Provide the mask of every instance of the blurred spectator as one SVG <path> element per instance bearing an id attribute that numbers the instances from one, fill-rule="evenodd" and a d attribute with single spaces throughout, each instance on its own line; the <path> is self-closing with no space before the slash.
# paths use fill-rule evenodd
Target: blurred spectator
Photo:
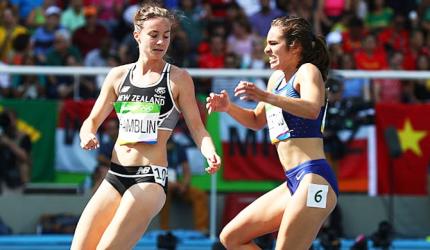
<path id="1" fill-rule="evenodd" d="M 342 94 L 343 92 L 342 98 L 346 99 L 349 98 L 355 98 L 360 99 L 366 101 L 370 101 L 371 97 L 370 88 L 370 79 L 366 78 L 347 78 L 343 80 L 343 89 Z M 341 63 L 339 69 L 348 70 L 356 70 L 355 62 L 351 54 L 346 53 L 341 56 Z"/>
<path id="2" fill-rule="evenodd" d="M 56 0 L 44 0 L 42 5 L 37 7 L 32 10 L 28 16 L 26 21 L 26 25 L 32 32 L 37 28 L 44 25 L 46 21 L 45 14 L 46 10 L 51 6 L 56 5 Z"/>
<path id="3" fill-rule="evenodd" d="M 110 166 L 112 153 L 118 134 L 119 125 L 117 119 L 110 119 L 105 122 L 104 129 L 104 131 L 106 135 L 107 136 L 103 137 L 100 143 L 100 148 L 98 154 L 98 158 L 97 156 L 98 161 L 101 165 L 105 165 Z"/>
<path id="4" fill-rule="evenodd" d="M 385 28 L 389 26 L 393 19 L 394 13 L 393 9 L 386 5 L 384 0 L 372 0 L 374 1 L 369 1 L 369 13 L 368 11 L 366 18 L 365 16 L 365 21 L 366 27 L 367 27 L 371 30 L 378 31 L 383 28 Z"/>
<path id="5" fill-rule="evenodd" d="M 12 45 L 13 41 L 18 35 L 28 33 L 28 29 L 18 24 L 17 14 L 10 8 L 4 9 L 2 15 L 4 20 L 0 24 L 0 60 L 6 61 L 8 55 L 12 49 Z"/>
<path id="6" fill-rule="evenodd" d="M 87 4 L 92 6 L 96 6 L 97 8 L 98 18 L 101 24 L 111 33 L 113 32 L 118 24 L 118 20 L 121 20 L 124 5 L 124 1 L 122 0 L 87 0 Z"/>
<path id="7" fill-rule="evenodd" d="M 430 32 L 426 34 L 425 45 L 424 43 L 423 53 L 427 54 L 425 55 L 430 55 Z"/>
<path id="8" fill-rule="evenodd" d="M 342 46 L 342 35 L 340 31 L 331 31 L 326 37 L 326 42 L 330 56 L 330 58 L 331 68 L 335 69 L 339 68 L 341 63 L 341 59 L 344 53 Z"/>
<path id="9" fill-rule="evenodd" d="M 223 68 L 224 66 L 225 44 L 224 38 L 222 36 L 218 35 L 212 35 L 209 39 L 209 51 L 205 52 L 204 53 L 200 55 L 199 62 L 199 67 L 202 68 Z"/>
<path id="10" fill-rule="evenodd" d="M 109 170 L 110 163 L 110 161 L 108 165 L 100 164 L 96 166 L 92 174 L 91 175 L 91 194 L 94 194 L 104 179 L 106 175 Z"/>
<path id="11" fill-rule="evenodd" d="M 378 43 L 374 35 L 369 34 L 364 38 L 363 45 L 363 49 L 359 50 L 354 54 L 354 58 L 355 64 L 357 69 L 364 70 L 382 70 L 388 68 L 387 56 L 384 48 L 378 45 Z"/>
<path id="12" fill-rule="evenodd" d="M 81 56 L 78 49 L 71 44 L 70 34 L 67 30 L 63 29 L 62 30 L 58 30 L 55 34 L 54 48 L 48 53 L 46 65 L 53 66 L 76 66 L 81 65 Z M 47 90 L 46 88 L 48 98 L 61 98 L 59 99 L 71 98 L 74 90 L 74 80 L 73 76 L 67 75 L 48 75 Z"/>
<path id="13" fill-rule="evenodd" d="M 426 102 L 426 103 L 430 102 L 430 79 L 423 79 L 421 80 L 415 80 L 413 81 L 414 85 L 414 91 L 415 95 L 420 102 Z M 417 70 L 430 71 L 430 59 L 428 56 L 424 55 L 420 55 L 417 59 Z"/>
<path id="14" fill-rule="evenodd" d="M 377 37 L 379 41 L 388 53 L 392 53 L 394 51 L 406 51 L 409 46 L 409 31 L 407 30 L 406 17 L 399 12 L 394 14 L 393 22 L 391 22 L 389 26 L 381 29 Z"/>
<path id="15" fill-rule="evenodd" d="M 208 21 L 206 16 L 204 11 L 203 13 L 202 7 L 198 4 L 196 0 L 180 0 L 179 5 L 179 10 L 183 16 L 179 19 L 181 28 L 187 35 L 189 43 L 190 43 L 191 53 L 196 50 L 196 49 L 203 38 L 203 33 Z"/>
<path id="16" fill-rule="evenodd" d="M 32 146 L 31 141 L 28 135 L 23 133 L 18 130 L 17 121 L 17 115 L 15 111 L 9 109 L 5 109 L 0 114 L 0 182 L 4 182 L 8 188 L 15 189 L 22 187 L 31 180 L 31 150 Z M 0 185 L 0 188 L 4 185 Z"/>
<path id="17" fill-rule="evenodd" d="M 26 33 L 25 33 L 17 35 L 12 42 L 12 48 L 9 52 L 7 56 L 7 60 L 6 61 L 10 64 L 15 65 L 19 65 L 23 64 L 23 59 L 26 55 L 31 53 L 30 38 L 30 34 Z"/>
<path id="18" fill-rule="evenodd" d="M 400 1 L 396 0 L 387 0 L 386 2 L 387 6 L 391 7 L 395 13 L 400 13 L 405 16 L 407 16 L 412 11 L 416 11 L 419 3 L 424 1 L 418 0 L 420 1 L 412 0 L 404 0 Z"/>
<path id="19" fill-rule="evenodd" d="M 26 20 L 31 11 L 37 7 L 41 6 L 43 4 L 43 0 L 9 0 L 19 11 L 19 18 L 22 23 L 25 23 Z"/>
<path id="20" fill-rule="evenodd" d="M 86 24 L 82 27 L 78 28 L 73 34 L 73 39 L 72 37 L 73 45 L 79 49 L 82 55 L 85 56 L 91 49 L 99 48 L 103 39 L 109 36 L 108 32 L 104 26 L 98 23 L 97 18 L 97 8 L 94 6 L 86 6 L 84 9 L 84 13 L 86 20 Z"/>
<path id="21" fill-rule="evenodd" d="M 313 19 L 316 14 L 315 11 L 315 1 L 313 0 L 291 0 L 289 1 L 285 1 L 289 3 L 285 5 L 288 7 L 285 11 L 290 16 L 295 16 L 302 17 L 307 20 L 314 25 L 314 21 L 318 21 Z M 315 24 L 314 27 L 315 29 Z"/>
<path id="22" fill-rule="evenodd" d="M 223 37 L 219 35 L 211 35 L 209 38 L 209 46 L 208 51 L 204 51 L 203 53 L 199 55 L 198 64 L 199 68 L 224 68 L 225 54 L 225 42 Z M 196 88 L 196 92 L 208 94 L 211 88 L 211 78 L 200 78 Z"/>
<path id="23" fill-rule="evenodd" d="M 246 19 L 240 19 L 235 21 L 231 24 L 232 26 L 232 31 L 228 37 L 226 42 L 227 48 L 227 52 L 236 54 L 239 56 L 243 56 L 245 55 L 250 56 L 252 52 L 253 46 L 253 41 L 257 38 L 253 35 L 251 27 L 249 23 Z"/>
<path id="24" fill-rule="evenodd" d="M 421 19 L 420 27 L 423 31 L 425 33 L 430 33 L 430 0 L 421 0 L 418 6 L 418 15 L 420 21 Z"/>
<path id="25" fill-rule="evenodd" d="M 351 20 L 357 16 L 351 11 L 347 11 L 349 12 L 346 12 L 341 16 L 339 20 L 334 23 L 332 27 L 331 25 L 330 33 L 327 34 L 327 36 L 330 35 L 331 32 L 340 32 L 340 33 L 344 32 L 348 30 L 348 26 Z M 321 33 L 323 32 L 318 32 Z"/>
<path id="26" fill-rule="evenodd" d="M 248 18 L 243 9 L 237 2 L 233 1 L 228 4 L 228 7 L 226 13 L 226 17 L 221 20 L 217 21 L 221 21 L 227 32 L 227 34 L 231 34 L 233 32 L 232 29 L 233 28 L 231 24 L 239 20 L 244 20 L 248 23 Z"/>
<path id="27" fill-rule="evenodd" d="M 37 64 L 42 64 L 46 63 L 46 58 L 48 51 L 52 49 L 54 43 L 55 35 L 56 31 L 63 29 L 60 25 L 60 21 L 61 9 L 56 6 L 51 6 L 46 9 L 45 14 L 46 21 L 44 25 L 36 29 L 32 36 L 32 46 L 37 59 Z"/>
<path id="28" fill-rule="evenodd" d="M 249 20 L 254 32 L 260 37 L 266 37 L 267 34 L 271 24 L 272 20 L 283 15 L 284 13 L 276 7 L 272 8 L 270 5 L 271 0 L 259 0 L 259 3 L 260 7 L 259 11 L 255 13 L 249 17 Z"/>
<path id="29" fill-rule="evenodd" d="M 203 191 L 190 185 L 191 183 L 191 172 L 188 160 L 185 152 L 182 147 L 177 144 L 171 139 L 167 142 L 168 167 L 168 190 L 165 204 L 163 208 L 160 212 L 160 228 L 164 230 L 169 230 L 169 217 L 171 204 L 173 199 L 179 199 L 191 203 L 193 213 L 194 229 L 206 233 L 208 232 L 209 221 L 208 204 L 208 198 L 206 192 Z M 178 178 L 180 174 L 183 178 Z"/>
<path id="30" fill-rule="evenodd" d="M 411 39 L 408 47 L 403 51 L 405 59 L 404 60 L 403 67 L 407 70 L 413 70 L 417 69 L 417 60 L 420 55 L 424 55 L 428 57 L 430 56 L 430 47 L 426 47 L 425 44 L 425 38 L 424 33 L 420 30 L 415 30 L 411 32 Z"/>
<path id="31" fill-rule="evenodd" d="M 182 67 L 194 67 L 196 64 L 196 56 L 191 53 L 193 51 L 190 46 L 191 45 L 186 32 L 185 33 L 181 26 L 177 25 L 172 29 L 171 36 L 171 44 L 169 48 L 167 53 L 168 59 L 167 61 L 172 64 Z"/>
<path id="32" fill-rule="evenodd" d="M 82 0 L 71 0 L 69 4 L 69 7 L 62 13 L 61 18 L 61 25 L 66 28 L 71 32 L 75 31 L 77 29 L 85 25 L 86 20 L 85 20 L 83 7 Z"/>
<path id="33" fill-rule="evenodd" d="M 119 65 L 119 58 L 114 51 L 112 45 L 112 41 L 110 37 L 106 37 L 102 39 L 101 38 L 100 47 L 96 48 L 88 52 L 84 60 L 84 66 L 89 67 L 115 67 Z M 83 79 L 91 81 L 95 81 L 98 89 L 100 89 L 103 83 L 106 76 L 104 75 L 99 75 L 95 77 L 83 77 Z"/>
<path id="34" fill-rule="evenodd" d="M 101 39 L 100 40 L 100 46 L 89 51 L 86 55 L 84 61 L 84 65 L 88 67 L 103 67 L 116 65 L 118 62 L 113 63 L 110 61 L 115 55 L 114 49 L 112 45 L 112 41 L 110 37 L 108 36 L 107 36 Z"/>
<path id="35" fill-rule="evenodd" d="M 207 15 L 211 18 L 215 19 L 216 20 L 221 20 L 225 18 L 227 14 L 228 9 L 232 7 L 232 6 L 228 5 L 233 1 L 229 0 L 208 0 L 204 2 L 206 6 L 205 9 L 207 11 Z"/>
<path id="36" fill-rule="evenodd" d="M 363 21 L 359 18 L 355 16 L 353 16 L 349 21 L 346 32 L 342 32 L 342 37 L 343 51 L 346 53 L 353 53 L 358 50 L 362 48 L 362 42 L 363 38 L 367 35 L 367 31 L 364 27 Z"/>
<path id="37" fill-rule="evenodd" d="M 14 75 L 12 85 L 12 94 L 13 98 L 26 99 L 40 99 L 45 97 L 45 93 L 46 79 L 44 75 L 40 74 L 39 75 L 33 74 L 27 74 L 23 75 Z M 30 53 L 26 53 L 23 57 L 20 65 L 29 66 L 35 65 L 36 59 L 34 55 Z"/>
<path id="38" fill-rule="evenodd" d="M 247 55 L 243 55 L 241 63 L 241 68 L 258 69 L 262 69 L 267 68 L 267 58 L 264 52 L 264 45 L 265 41 L 262 40 L 264 39 L 254 39 L 252 43 L 252 50 L 251 54 Z"/>
<path id="39" fill-rule="evenodd" d="M 139 53 L 137 42 L 133 36 L 133 32 L 129 32 L 122 38 L 119 44 L 118 51 L 118 55 L 120 60 L 120 64 L 126 64 L 133 63 L 138 59 Z M 133 28 L 132 23 L 130 23 L 129 24 L 130 31 Z M 134 12 L 132 17 L 133 18 L 135 13 Z M 133 19 L 132 18 L 131 21 L 132 22 Z"/>
<path id="40" fill-rule="evenodd" d="M 402 81 L 398 79 L 374 79 L 372 83 L 373 88 L 373 92 L 374 98 L 375 103 L 400 103 L 402 100 Z M 403 59 L 403 55 L 399 52 L 395 52 L 395 53 L 391 55 L 389 62 L 389 70 L 402 70 Z"/>
<path id="41" fill-rule="evenodd" d="M 344 15 L 346 11 L 349 11 L 350 7 L 350 0 L 317 0 L 316 18 L 318 23 L 320 24 L 322 33 L 324 35 L 328 34 L 334 25 L 336 23 L 340 21 Z"/>
<path id="42" fill-rule="evenodd" d="M 44 98 L 44 93 L 45 79 L 44 75 L 13 74 L 11 78 L 11 86 L 10 90 L 11 92 L 9 96 L 13 98 L 31 99 Z M 30 40 L 30 35 L 26 33 L 17 36 L 13 42 L 13 48 L 8 57 L 9 64 L 14 65 L 21 65 L 32 66 L 36 64 L 36 59 L 34 55 L 31 51 Z"/>

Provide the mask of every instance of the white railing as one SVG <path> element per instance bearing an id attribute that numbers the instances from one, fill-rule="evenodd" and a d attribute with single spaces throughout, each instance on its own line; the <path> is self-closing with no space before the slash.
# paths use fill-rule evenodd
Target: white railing
<path id="1" fill-rule="evenodd" d="M 17 74 L 37 74 L 60 75 L 105 75 L 109 72 L 110 68 L 106 67 L 66 67 L 44 66 L 16 66 L 4 65 L 0 67 L 0 73 Z M 396 79 L 430 79 L 430 71 L 398 71 L 388 70 L 374 71 L 352 70 L 334 70 L 330 73 L 347 78 L 351 78 Z M 272 71 L 271 70 L 245 69 L 206 69 L 188 68 L 187 71 L 194 77 L 217 77 L 221 76 L 226 77 L 268 77 Z"/>

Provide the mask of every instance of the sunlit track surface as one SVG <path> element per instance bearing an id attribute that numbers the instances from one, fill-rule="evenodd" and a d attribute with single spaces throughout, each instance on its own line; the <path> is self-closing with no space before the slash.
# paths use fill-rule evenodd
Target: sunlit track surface
<path id="1" fill-rule="evenodd" d="M 70 249 L 71 239 L 72 241 L 72 235 L 13 235 L 9 236 L 0 236 L 0 250 L 66 250 Z M 207 238 L 187 238 L 180 238 L 176 250 L 211 250 L 215 241 Z M 393 241 L 390 249 L 401 250 L 430 250 L 430 242 L 426 241 L 423 239 L 398 239 Z M 156 233 L 152 234 L 148 234 L 140 240 L 134 249 L 137 250 L 153 250 L 157 249 Z M 349 250 L 354 243 L 353 240 L 342 239 L 340 250 Z M 318 240 L 313 243 L 313 250 L 323 250 Z M 376 250 L 381 248 L 372 248 L 372 242 L 368 241 L 368 250 Z"/>

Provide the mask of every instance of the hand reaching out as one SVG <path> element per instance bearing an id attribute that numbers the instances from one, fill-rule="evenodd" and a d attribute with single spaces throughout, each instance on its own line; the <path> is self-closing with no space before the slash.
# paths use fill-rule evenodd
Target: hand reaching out
<path id="1" fill-rule="evenodd" d="M 220 94 L 210 93 L 209 97 L 206 98 L 207 103 L 206 104 L 206 108 L 208 109 L 208 113 L 215 112 L 227 112 L 229 108 L 230 102 L 229 96 L 225 90 L 222 90 Z"/>
<path id="2" fill-rule="evenodd" d="M 268 92 L 257 87 L 254 83 L 245 81 L 240 81 L 240 82 L 236 87 L 234 91 L 235 92 L 235 96 L 240 96 L 241 101 L 242 100 L 251 100 L 256 102 L 265 101 L 267 98 Z"/>

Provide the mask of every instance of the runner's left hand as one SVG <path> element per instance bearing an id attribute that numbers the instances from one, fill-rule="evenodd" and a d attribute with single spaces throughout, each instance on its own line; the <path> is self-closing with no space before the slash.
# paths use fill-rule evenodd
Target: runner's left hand
<path id="1" fill-rule="evenodd" d="M 238 85 L 236 87 L 234 91 L 235 96 L 240 96 L 240 99 L 243 100 L 255 101 L 256 102 L 265 101 L 268 93 L 266 91 L 262 90 L 253 83 L 251 82 L 244 81 L 240 81 Z"/>
<path id="2" fill-rule="evenodd" d="M 212 154 L 212 155 L 206 158 L 209 166 L 205 169 L 209 174 L 212 174 L 216 172 L 220 168 L 221 164 L 221 160 L 219 156 L 215 153 Z"/>

